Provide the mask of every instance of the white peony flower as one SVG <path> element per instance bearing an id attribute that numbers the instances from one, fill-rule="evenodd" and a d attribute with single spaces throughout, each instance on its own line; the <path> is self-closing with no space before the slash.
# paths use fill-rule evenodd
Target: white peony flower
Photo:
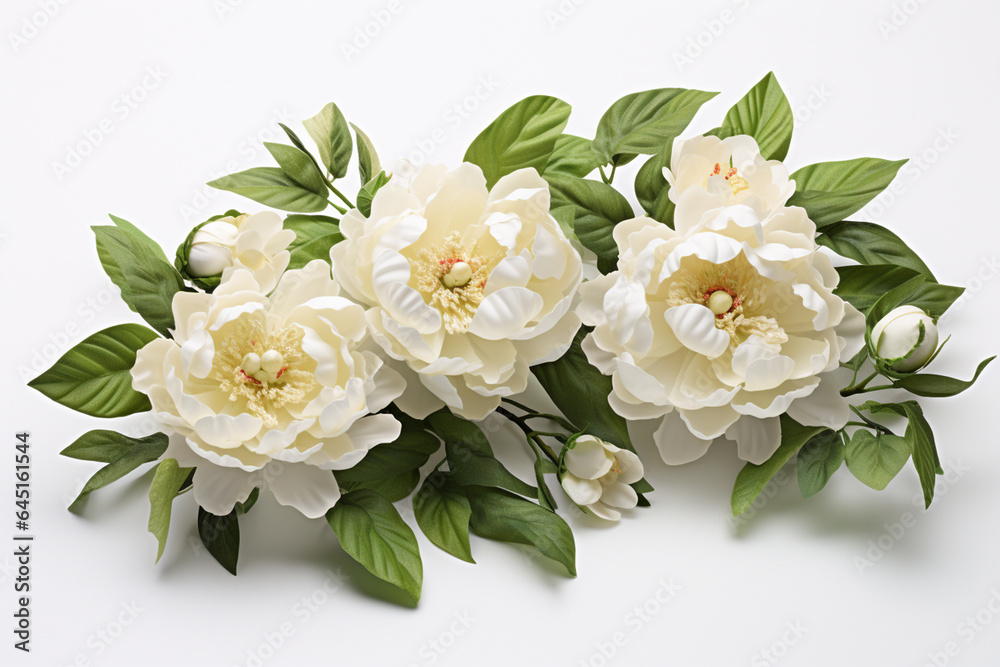
<path id="1" fill-rule="evenodd" d="M 581 259 L 549 212 L 549 192 L 546 182 L 531 168 L 506 175 L 489 191 L 480 167 L 467 163 L 450 172 L 438 165 L 420 168 L 409 183 L 397 175 L 375 194 L 369 218 L 353 210 L 343 217 L 340 228 L 346 240 L 333 247 L 331 255 L 336 278 L 350 296 L 370 308 L 367 315 L 375 339 L 397 364 L 407 380 L 407 392 L 395 403 L 414 417 L 422 417 L 446 404 L 457 414 L 470 419 L 483 419 L 499 405 L 501 398 L 525 390 L 530 366 L 559 358 L 568 348 L 581 323 L 570 307 L 581 278 Z"/>
<path id="2" fill-rule="evenodd" d="M 310 519 L 322 516 L 341 496 L 332 470 L 347 469 L 360 461 L 371 447 L 396 439 L 401 425 L 390 415 L 375 414 L 403 392 L 403 378 L 385 366 L 377 354 L 360 349 L 368 337 L 363 308 L 341 297 L 325 262 L 316 260 L 300 270 L 284 273 L 271 297 L 265 296 L 249 270 L 237 270 L 211 294 L 178 292 L 173 299 L 175 322 L 174 339 L 156 339 L 140 350 L 132 372 L 134 389 L 149 395 L 155 417 L 168 429 L 184 438 L 173 438 L 165 457 L 177 459 L 181 466 L 198 468 L 193 479 L 195 500 L 207 511 L 223 516 L 248 497 L 254 487 L 264 484 L 281 504 L 294 506 Z"/>
<path id="3" fill-rule="evenodd" d="M 738 135 L 724 139 L 713 136 L 700 136 L 675 143 L 671 156 L 671 167 L 663 169 L 663 174 L 670 186 L 668 197 L 677 206 L 675 216 L 697 219 L 707 211 L 733 205 L 742 204 L 752 207 L 762 219 L 783 206 L 795 191 L 795 181 L 790 181 L 788 169 L 778 160 L 765 161 L 756 142 L 751 136 Z"/>
<path id="4" fill-rule="evenodd" d="M 862 348 L 865 322 L 857 310 L 832 293 L 839 277 L 827 256 L 817 251 L 814 226 L 802 208 L 783 208 L 762 222 L 748 205 L 724 208 L 687 227 L 679 217 L 677 231 L 646 217 L 622 222 L 613 231 L 620 253 L 617 271 L 581 286 L 583 322 L 596 327 L 582 345 L 591 363 L 613 378 L 612 408 L 628 419 L 660 418 L 662 422 L 654 438 L 665 462 L 675 465 L 699 458 L 715 438 L 723 435 L 737 443 L 739 457 L 757 464 L 768 459 L 780 443 L 779 416 L 786 412 L 799 423 L 840 428 L 848 420 L 849 408 L 833 371 Z"/>
<path id="5" fill-rule="evenodd" d="M 895 370 L 902 372 L 912 372 L 918 370 L 928 363 L 935 354 L 939 339 L 937 327 L 933 320 L 920 308 L 910 305 L 903 305 L 892 310 L 873 327 L 871 339 L 879 357 L 890 362 Z M 921 326 L 925 330 L 921 334 Z"/>
<path id="6" fill-rule="evenodd" d="M 185 271 L 192 277 L 203 278 L 221 274 L 222 280 L 227 280 L 237 269 L 249 269 L 265 294 L 273 290 L 278 278 L 287 267 L 290 259 L 287 246 L 296 239 L 293 231 L 283 229 L 281 217 L 274 212 L 266 211 L 252 215 L 226 216 L 204 224 L 193 234 Z"/>
<path id="7" fill-rule="evenodd" d="M 637 493 L 629 485 L 640 480 L 644 473 L 642 463 L 636 454 L 589 435 L 582 435 L 571 444 L 562 457 L 567 468 L 560 481 L 564 490 L 573 502 L 602 518 L 613 521 L 619 520 L 621 516 L 619 509 L 629 509 L 635 507 L 638 501 Z"/>

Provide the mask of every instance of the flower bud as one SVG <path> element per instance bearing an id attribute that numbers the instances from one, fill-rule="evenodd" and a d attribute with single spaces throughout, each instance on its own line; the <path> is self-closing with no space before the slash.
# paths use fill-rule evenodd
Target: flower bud
<path id="1" fill-rule="evenodd" d="M 638 500 L 637 494 L 629 485 L 640 480 L 644 474 L 641 462 L 635 454 L 590 435 L 582 435 L 568 441 L 562 459 L 564 467 L 560 475 L 560 482 L 564 490 L 573 502 L 599 517 L 617 522 L 621 515 L 620 510 L 635 507 Z"/>
<path id="2" fill-rule="evenodd" d="M 911 305 L 906 305 L 895 308 L 879 321 L 872 330 L 871 340 L 877 354 L 880 358 L 890 361 L 893 369 L 900 372 L 913 372 L 927 364 L 935 353 L 939 340 L 937 327 L 932 319 L 921 309 Z M 921 324 L 925 332 L 921 341 Z"/>
<path id="3" fill-rule="evenodd" d="M 233 250 L 236 244 L 239 233 L 239 218 L 226 217 L 209 222 L 197 230 L 193 235 L 188 257 L 187 268 L 189 275 L 200 278 L 220 274 L 227 268 L 233 265 L 234 259 Z"/>

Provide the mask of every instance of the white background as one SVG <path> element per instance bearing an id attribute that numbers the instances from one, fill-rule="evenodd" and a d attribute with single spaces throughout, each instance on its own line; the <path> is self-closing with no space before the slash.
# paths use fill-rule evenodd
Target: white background
<path id="1" fill-rule="evenodd" d="M 101 271 L 89 228 L 113 213 L 137 223 L 172 253 L 193 224 L 234 205 L 255 206 L 202 185 L 222 173 L 270 163 L 259 142 L 276 138 L 276 122 L 297 123 L 333 100 L 372 137 L 384 160 L 413 155 L 455 165 L 474 136 L 507 106 L 532 93 L 556 94 L 576 107 L 568 130 L 591 138 L 602 111 L 622 94 L 666 85 L 724 91 L 697 116 L 692 131 L 707 131 L 764 74 L 773 68 L 797 113 L 789 166 L 864 156 L 914 159 L 899 179 L 900 191 L 868 211 L 900 233 L 945 281 L 971 288 L 942 326 L 953 338 L 934 370 L 967 378 L 979 360 L 997 351 L 999 220 L 995 206 L 999 165 L 996 29 L 1000 13 L 997 2 L 714 0 L 702 3 L 412 0 L 339 3 L 204 0 L 166 3 L 5 0 L 0 16 L 2 67 L 0 302 L 3 320 L 0 540 L 13 534 L 13 433 L 31 431 L 34 457 L 33 653 L 13 651 L 11 550 L 0 547 L 0 634 L 5 665 L 596 665 L 767 665 L 766 650 L 788 665 L 987 665 L 1000 653 L 1000 584 L 996 511 L 1000 501 L 1000 451 L 994 429 L 999 372 L 993 367 L 964 398 L 924 402 L 950 475 L 930 512 L 919 509 L 919 484 L 910 466 L 882 493 L 871 492 L 843 470 L 819 496 L 803 501 L 792 477 L 743 525 L 728 517 L 730 486 L 741 464 L 722 442 L 698 463 L 672 470 L 660 464 L 644 427 L 634 431 L 654 486 L 653 506 L 612 527 L 570 516 L 577 538 L 579 579 L 569 579 L 516 548 L 474 538 L 475 566 L 456 561 L 419 537 L 424 560 L 424 594 L 416 611 L 399 606 L 342 554 L 328 526 L 264 499 L 244 522 L 240 576 L 233 578 L 197 547 L 192 498 L 177 501 L 166 556 L 154 567 L 155 541 L 147 532 L 146 477 L 95 493 L 82 519 L 64 509 L 96 466 L 61 458 L 57 452 L 92 427 L 118 427 L 136 435 L 151 429 L 139 419 L 113 425 L 70 412 L 23 385 L 84 336 L 115 323 L 135 320 Z M 494 432 L 501 457 L 524 472 L 528 461 L 513 433 Z M 67 173 L 56 173 L 72 149 L 88 153 Z M 366 24 L 373 37 L 354 43 Z"/>

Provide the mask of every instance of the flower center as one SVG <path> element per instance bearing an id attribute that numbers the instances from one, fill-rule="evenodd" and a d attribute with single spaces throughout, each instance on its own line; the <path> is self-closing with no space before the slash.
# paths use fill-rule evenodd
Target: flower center
<path id="1" fill-rule="evenodd" d="M 718 319 L 724 318 L 724 316 L 735 308 L 740 305 L 740 300 L 733 290 L 723 287 L 716 287 L 706 291 L 704 298 L 707 306 Z"/>
<path id="2" fill-rule="evenodd" d="M 225 338 L 216 358 L 216 369 L 221 388 L 228 393 L 231 402 L 244 402 L 248 411 L 261 418 L 268 427 L 275 427 L 279 422 L 277 414 L 286 404 L 301 402 L 317 385 L 313 371 L 301 347 L 302 331 L 295 326 L 268 333 L 259 321 L 243 319 Z"/>
<path id="3" fill-rule="evenodd" d="M 713 177 L 722 177 L 734 196 L 741 192 L 750 188 L 749 182 L 744 178 L 740 176 L 737 168 L 732 166 L 725 169 L 721 163 L 716 163 L 712 172 L 707 179 L 709 183 L 713 183 Z"/>
<path id="4" fill-rule="evenodd" d="M 490 273 L 499 261 L 500 256 L 487 257 L 477 254 L 474 248 L 463 244 L 458 232 L 452 232 L 443 243 L 421 251 L 413 268 L 417 288 L 422 294 L 428 304 L 436 308 L 442 315 L 446 331 L 450 333 L 462 333 L 468 329 L 479 305 L 485 297 L 484 290 Z"/>

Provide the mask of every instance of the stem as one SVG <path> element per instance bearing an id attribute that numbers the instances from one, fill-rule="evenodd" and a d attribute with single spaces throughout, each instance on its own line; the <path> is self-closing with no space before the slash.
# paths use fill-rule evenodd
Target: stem
<path id="1" fill-rule="evenodd" d="M 502 407 L 498 407 L 497 411 L 519 427 L 523 431 L 528 442 L 529 446 L 534 445 L 531 449 L 535 450 L 536 458 L 540 452 L 544 452 L 553 463 L 558 464 L 558 457 L 550 446 L 541 440 L 540 433 L 532 430 L 526 423 L 526 418 L 515 415 L 509 411 Z"/>
<path id="2" fill-rule="evenodd" d="M 612 168 L 609 176 L 607 182 L 609 185 L 613 183 L 613 180 L 616 172 L 617 166 L 616 164 L 612 163 Z"/>
<path id="3" fill-rule="evenodd" d="M 511 399 L 506 398 L 502 398 L 502 401 L 508 403 L 516 408 L 526 413 L 524 419 L 538 418 L 545 419 L 555 422 L 565 429 L 573 433 L 577 433 L 581 430 L 569 422 L 564 418 L 554 414 L 537 412 L 530 408 Z"/>
<path id="4" fill-rule="evenodd" d="M 347 210 L 339 206 L 335 203 L 329 199 L 326 199 L 327 203 L 332 207 L 339 211 L 342 215 L 346 214 Z"/>
<path id="5" fill-rule="evenodd" d="M 857 394 L 864 393 L 868 393 L 897 388 L 894 384 L 885 384 L 872 387 L 859 387 L 861 388 L 851 387 L 840 391 L 842 397 L 848 397 Z"/>
<path id="6" fill-rule="evenodd" d="M 866 386 L 876 377 L 879 375 L 877 371 L 860 382 L 841 390 L 841 395 L 845 397 L 864 391 Z M 856 372 L 855 374 L 855 380 L 856 378 Z"/>
<path id="7" fill-rule="evenodd" d="M 850 408 L 864 423 L 863 424 L 853 423 L 853 425 L 864 426 L 874 429 L 882 433 L 888 434 L 892 435 L 892 431 L 886 427 L 864 416 L 860 410 L 855 406 L 851 405 Z"/>
<path id="8" fill-rule="evenodd" d="M 605 173 L 602 165 L 598 165 L 599 172 L 603 182 L 610 185 L 611 183 Z"/>
<path id="9" fill-rule="evenodd" d="M 335 187 L 331 181 L 327 181 L 329 188 L 350 208 L 354 208 L 355 204 L 352 202 L 342 193 Z"/>

